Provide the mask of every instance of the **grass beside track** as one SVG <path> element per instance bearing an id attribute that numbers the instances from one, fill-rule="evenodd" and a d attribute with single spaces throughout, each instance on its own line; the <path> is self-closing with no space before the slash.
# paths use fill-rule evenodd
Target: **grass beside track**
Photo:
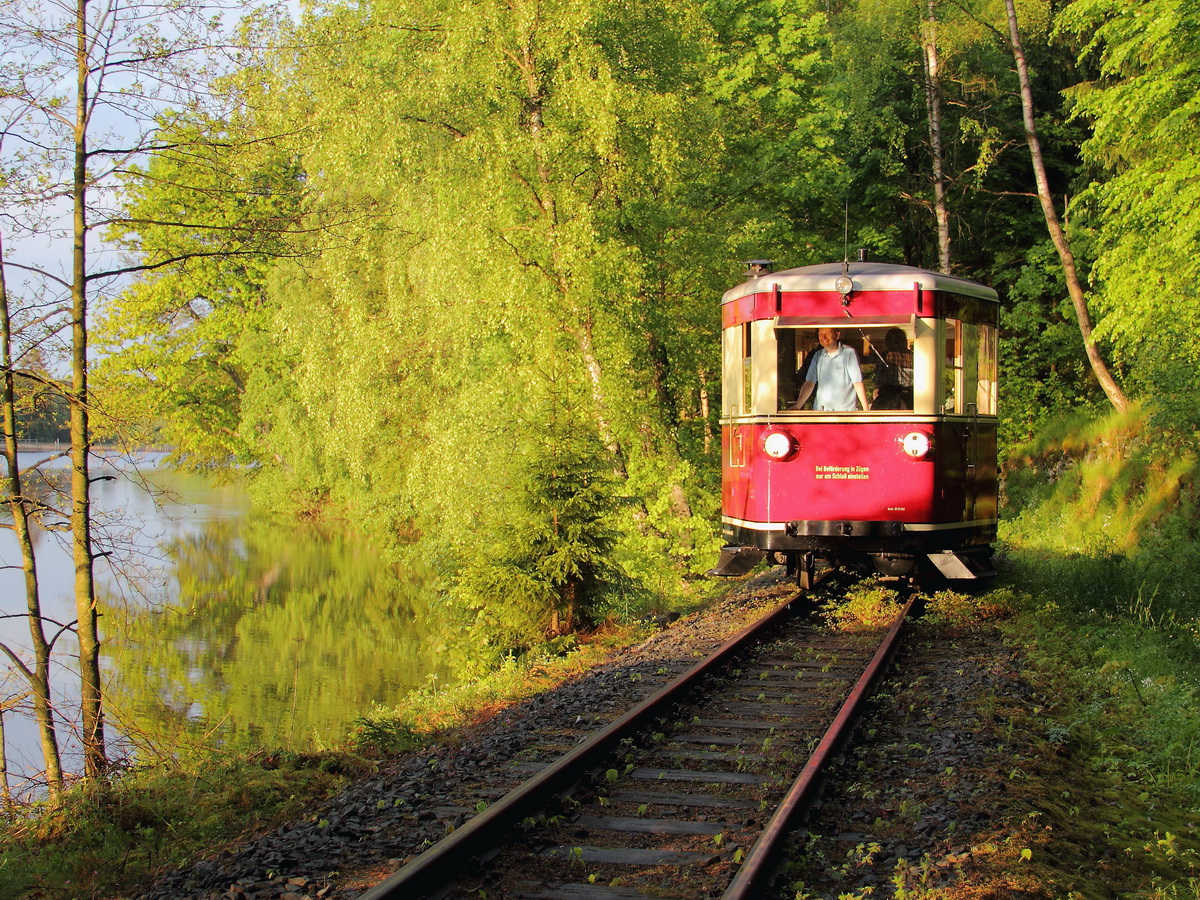
<path id="1" fill-rule="evenodd" d="M 530 657 L 456 688 L 418 692 L 399 710 L 377 710 L 359 718 L 340 746 L 317 753 L 259 752 L 241 755 L 214 753 L 183 760 L 159 760 L 117 772 L 106 783 L 72 788 L 58 810 L 36 805 L 9 808 L 0 847 L 0 897 L 58 900 L 122 896 L 157 873 L 211 854 L 311 812 L 353 779 L 370 775 L 385 760 L 430 744 L 454 742 L 463 730 L 486 720 L 491 712 L 556 685 L 603 661 L 613 649 L 645 639 L 647 626 L 610 627 L 579 641 L 569 653 Z"/>

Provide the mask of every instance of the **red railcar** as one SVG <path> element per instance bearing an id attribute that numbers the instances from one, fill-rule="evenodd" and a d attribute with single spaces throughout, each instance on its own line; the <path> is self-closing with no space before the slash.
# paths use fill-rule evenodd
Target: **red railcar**
<path id="1" fill-rule="evenodd" d="M 772 273 L 756 261 L 746 282 L 726 292 L 722 301 L 723 361 L 722 437 L 724 553 L 713 574 L 741 574 L 767 555 L 786 563 L 807 583 L 818 559 L 836 563 L 870 560 L 884 575 L 915 576 L 932 566 L 950 578 L 972 578 L 987 572 L 997 525 L 997 295 L 991 288 L 956 277 L 907 266 L 860 262 L 809 266 Z M 834 381 L 857 377 L 862 381 L 844 393 L 851 401 L 829 399 Z"/>

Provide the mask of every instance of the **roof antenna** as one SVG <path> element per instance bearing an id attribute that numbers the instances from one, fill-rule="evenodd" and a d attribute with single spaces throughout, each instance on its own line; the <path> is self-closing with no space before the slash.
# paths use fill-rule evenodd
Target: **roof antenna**
<path id="1" fill-rule="evenodd" d="M 845 223 L 844 256 L 842 273 L 835 283 L 835 288 L 841 296 L 841 303 L 843 307 L 848 307 L 850 303 L 850 295 L 853 290 L 853 282 L 848 273 L 849 267 L 848 247 L 849 217 L 849 200 L 847 194 L 845 206 Z M 845 309 L 846 315 L 850 315 L 849 310 Z"/>

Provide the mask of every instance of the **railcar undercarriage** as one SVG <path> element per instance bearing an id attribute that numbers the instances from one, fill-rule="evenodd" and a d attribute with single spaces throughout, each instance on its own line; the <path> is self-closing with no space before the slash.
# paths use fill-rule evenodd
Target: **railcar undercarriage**
<path id="1" fill-rule="evenodd" d="M 739 577 L 747 574 L 764 561 L 786 565 L 788 573 L 801 588 L 811 588 L 820 569 L 843 565 L 864 568 L 869 566 L 883 578 L 916 582 L 936 576 L 952 582 L 976 581 L 995 575 L 991 564 L 992 548 L 987 545 L 949 549 L 915 550 L 911 552 L 873 551 L 845 546 L 824 548 L 817 550 L 771 550 L 739 545 L 726 545 L 722 549 L 718 564 L 706 574 L 716 577 Z"/>

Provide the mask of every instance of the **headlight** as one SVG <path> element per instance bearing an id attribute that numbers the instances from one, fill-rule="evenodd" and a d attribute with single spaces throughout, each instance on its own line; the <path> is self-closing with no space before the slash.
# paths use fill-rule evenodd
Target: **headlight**
<path id="1" fill-rule="evenodd" d="M 788 433 L 781 431 L 774 431 L 766 434 L 763 440 L 763 451 L 769 457 L 776 460 L 786 460 L 795 454 L 798 449 L 797 443 Z"/>
<path id="2" fill-rule="evenodd" d="M 926 459 L 932 451 L 933 447 L 932 437 L 924 432 L 915 431 L 907 434 L 901 439 L 901 444 L 904 454 L 915 460 Z"/>

